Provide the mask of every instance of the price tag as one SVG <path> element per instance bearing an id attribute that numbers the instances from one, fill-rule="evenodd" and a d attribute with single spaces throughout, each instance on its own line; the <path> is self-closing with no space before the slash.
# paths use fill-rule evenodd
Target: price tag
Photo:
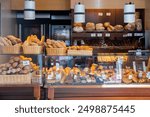
<path id="1" fill-rule="evenodd" d="M 106 75 L 104 74 L 102 74 L 102 78 L 105 79 L 106 79 Z"/>
<path id="2" fill-rule="evenodd" d="M 142 54 L 142 49 L 141 51 L 140 49 L 136 51 L 136 56 L 141 56 Z"/>
<path id="3" fill-rule="evenodd" d="M 110 37 L 110 33 L 106 33 L 105 36 L 106 37 Z"/>
<path id="4" fill-rule="evenodd" d="M 53 79 L 53 74 L 52 72 L 49 76 L 48 74 L 48 79 L 51 80 Z"/>
<path id="5" fill-rule="evenodd" d="M 61 73 L 58 74 L 57 72 L 56 76 L 56 80 L 59 81 L 61 80 Z"/>
<path id="6" fill-rule="evenodd" d="M 128 79 L 132 80 L 133 76 L 131 74 L 130 76 L 129 74 Z"/>
<path id="7" fill-rule="evenodd" d="M 143 33 L 134 33 L 135 38 L 136 37 L 139 37 L 144 36 Z"/>
<path id="8" fill-rule="evenodd" d="M 56 69 L 59 69 L 60 68 L 60 64 L 58 63 L 56 63 Z"/>
<path id="9" fill-rule="evenodd" d="M 139 78 L 142 78 L 143 74 L 143 72 L 141 70 L 138 75 Z"/>
<path id="10" fill-rule="evenodd" d="M 91 37 L 96 37 L 96 34 L 95 33 L 91 33 Z"/>
<path id="11" fill-rule="evenodd" d="M 102 37 L 102 33 L 98 33 L 97 36 L 98 37 Z"/>
<path id="12" fill-rule="evenodd" d="M 132 33 L 128 33 L 127 35 L 128 37 L 132 37 Z"/>
<path id="13" fill-rule="evenodd" d="M 143 66 L 143 71 L 146 72 L 146 65 L 145 61 L 142 62 Z"/>
<path id="14" fill-rule="evenodd" d="M 77 75 L 74 75 L 74 80 L 75 80 L 79 77 Z"/>
<path id="15" fill-rule="evenodd" d="M 23 66 L 27 66 L 30 65 L 30 61 L 23 61 Z"/>
<path id="16" fill-rule="evenodd" d="M 54 66 L 54 63 L 52 61 L 51 66 Z"/>
<path id="17" fill-rule="evenodd" d="M 136 70 L 136 63 L 137 62 L 133 61 L 133 68 L 135 72 Z"/>
<path id="18" fill-rule="evenodd" d="M 149 80 L 150 78 L 150 72 L 148 72 L 146 76 Z"/>

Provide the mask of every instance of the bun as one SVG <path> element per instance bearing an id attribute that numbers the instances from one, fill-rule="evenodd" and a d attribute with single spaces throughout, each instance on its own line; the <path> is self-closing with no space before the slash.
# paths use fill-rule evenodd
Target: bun
<path id="1" fill-rule="evenodd" d="M 95 30 L 95 28 L 96 28 L 94 23 L 90 22 L 89 21 L 86 25 L 86 30 L 91 31 Z"/>
<path id="2" fill-rule="evenodd" d="M 98 23 L 97 25 L 96 23 L 96 30 L 105 30 L 105 28 L 103 24 L 102 23 Z"/>
<path id="3" fill-rule="evenodd" d="M 104 25 L 105 29 L 106 28 L 110 26 L 110 22 L 105 22 Z"/>

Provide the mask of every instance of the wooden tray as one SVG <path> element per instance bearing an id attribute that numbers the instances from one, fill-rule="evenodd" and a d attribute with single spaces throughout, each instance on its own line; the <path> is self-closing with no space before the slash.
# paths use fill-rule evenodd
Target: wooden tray
<path id="1" fill-rule="evenodd" d="M 75 56 L 92 56 L 93 55 L 93 51 L 91 50 L 68 50 L 68 55 Z"/>

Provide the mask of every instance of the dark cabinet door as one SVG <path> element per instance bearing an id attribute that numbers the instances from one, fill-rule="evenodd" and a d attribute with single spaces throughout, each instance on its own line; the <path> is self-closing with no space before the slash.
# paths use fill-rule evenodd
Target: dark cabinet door
<path id="1" fill-rule="evenodd" d="M 105 14 L 104 16 L 105 12 L 105 10 L 101 9 L 95 9 L 95 16 L 97 17 L 96 22 L 97 23 L 104 23 L 105 21 L 105 16 L 104 18 Z"/>
<path id="2" fill-rule="evenodd" d="M 115 19 L 116 23 L 115 21 L 116 25 L 118 24 L 123 25 L 124 23 L 124 13 L 123 9 L 116 9 L 115 12 L 116 16 L 115 14 Z"/>
<path id="3" fill-rule="evenodd" d="M 96 17 L 95 16 L 94 9 L 90 9 L 86 10 L 85 18 L 87 24 L 88 21 L 89 22 L 93 22 L 94 21 L 95 23 Z"/>
<path id="4" fill-rule="evenodd" d="M 110 22 L 110 24 L 114 26 L 115 24 L 115 15 L 116 17 L 115 10 L 113 9 L 106 9 L 104 13 L 104 16 L 105 22 Z"/>

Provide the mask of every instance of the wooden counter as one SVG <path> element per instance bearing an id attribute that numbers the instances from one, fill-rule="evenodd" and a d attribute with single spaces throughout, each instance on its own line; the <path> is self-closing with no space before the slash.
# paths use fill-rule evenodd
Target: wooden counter
<path id="1" fill-rule="evenodd" d="M 22 94 L 23 91 L 26 91 L 24 89 L 27 89 L 25 88 L 30 89 L 28 88 L 32 89 L 31 88 L 33 89 L 33 94 L 35 99 L 38 100 L 39 100 L 41 96 L 41 92 L 40 89 L 41 91 L 41 86 L 38 84 L 31 84 L 23 85 L 19 84 L 21 85 L 0 85 L 0 89 L 7 90 L 16 89 L 17 92 L 17 89 L 22 89 L 23 87 L 23 90 L 22 92 L 20 90 L 21 94 Z M 25 97 L 24 95 L 23 97 Z M 1 94 L 0 93 L 0 95 L 1 95 Z"/>
<path id="2" fill-rule="evenodd" d="M 86 86 L 51 86 L 47 86 L 48 90 L 48 99 L 53 100 L 53 99 L 60 100 L 94 100 L 92 99 L 97 100 L 149 100 L 150 98 L 150 86 L 149 84 L 141 85 L 126 85 L 122 84 L 120 85 L 104 85 Z"/>

